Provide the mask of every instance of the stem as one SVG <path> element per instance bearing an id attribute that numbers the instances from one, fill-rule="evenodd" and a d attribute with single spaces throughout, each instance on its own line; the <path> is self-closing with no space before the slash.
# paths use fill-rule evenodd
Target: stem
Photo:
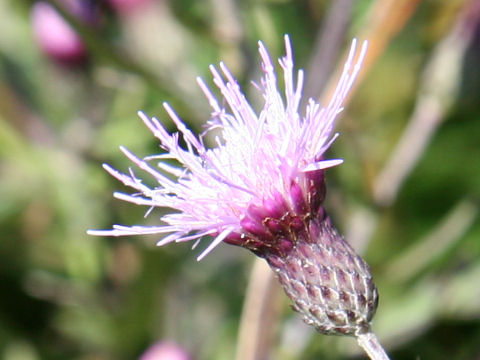
<path id="1" fill-rule="evenodd" d="M 241 317 L 235 360 L 256 360 L 269 358 L 274 335 L 273 331 L 278 315 L 278 301 L 280 288 L 277 284 L 274 274 L 263 259 L 256 258 L 251 273 Z"/>
<path id="2" fill-rule="evenodd" d="M 381 345 L 376 335 L 372 332 L 367 332 L 357 336 L 357 340 L 358 344 L 362 347 L 367 354 L 371 360 L 390 360 L 390 359 Z"/>
<path id="3" fill-rule="evenodd" d="M 319 98 L 326 85 L 333 73 L 337 58 L 341 50 L 344 43 L 346 31 L 352 18 L 351 14 L 354 3 L 352 0 L 338 0 L 331 3 L 328 12 L 322 21 L 323 25 L 319 28 L 313 49 L 312 55 L 307 68 L 307 74 L 310 74 L 305 83 L 304 94 L 305 104 L 308 98 Z"/>

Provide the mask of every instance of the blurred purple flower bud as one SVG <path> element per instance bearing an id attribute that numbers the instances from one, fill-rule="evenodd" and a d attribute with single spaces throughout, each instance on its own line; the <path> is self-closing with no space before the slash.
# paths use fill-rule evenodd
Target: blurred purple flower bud
<path id="1" fill-rule="evenodd" d="M 175 343 L 170 341 L 162 341 L 156 343 L 150 347 L 140 356 L 140 360 L 191 360 L 191 358 L 185 350 Z"/>
<path id="2" fill-rule="evenodd" d="M 153 0 L 108 0 L 112 8 L 120 14 L 126 16 L 132 12 L 143 7 L 147 4 L 151 2 Z"/>
<path id="3" fill-rule="evenodd" d="M 31 14 L 34 36 L 36 41 L 41 50 L 48 56 L 54 60 L 64 63 L 83 63 L 87 58 L 87 51 L 81 38 L 70 25 L 52 5 L 42 1 L 34 3 Z M 80 0 L 69 0 L 67 1 L 62 1 L 61 5 L 74 16 L 80 20 L 90 24 L 94 24 L 94 14 L 91 6 L 89 2 Z"/>

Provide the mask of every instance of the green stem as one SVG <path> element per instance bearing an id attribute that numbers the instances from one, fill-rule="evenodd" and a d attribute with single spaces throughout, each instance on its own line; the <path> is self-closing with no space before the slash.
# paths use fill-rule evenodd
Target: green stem
<path id="1" fill-rule="evenodd" d="M 381 345 L 376 335 L 372 332 L 367 332 L 357 336 L 357 342 L 363 349 L 367 354 L 371 360 L 390 360 L 390 359 Z"/>

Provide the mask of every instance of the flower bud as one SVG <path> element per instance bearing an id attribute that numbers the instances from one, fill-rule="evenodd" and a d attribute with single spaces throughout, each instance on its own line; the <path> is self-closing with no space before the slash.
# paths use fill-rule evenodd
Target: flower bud
<path id="1" fill-rule="evenodd" d="M 120 14 L 125 15 L 127 15 L 134 11 L 143 7 L 147 4 L 151 2 L 153 0 L 108 0 L 108 1 L 110 5 L 114 10 Z"/>
<path id="2" fill-rule="evenodd" d="M 368 265 L 339 234 L 333 226 L 329 217 L 324 215 L 318 217 L 309 218 L 304 221 L 305 228 L 298 232 L 291 232 L 293 245 L 289 252 L 276 251 L 263 254 L 269 265 L 275 272 L 286 293 L 293 302 L 293 308 L 302 315 L 304 321 L 308 324 L 314 326 L 320 333 L 339 335 L 358 335 L 368 331 L 370 322 L 375 314 L 378 302 L 378 294 L 371 275 Z"/>
<path id="3" fill-rule="evenodd" d="M 83 63 L 87 58 L 87 51 L 81 38 L 71 26 L 51 4 L 41 1 L 37 1 L 33 6 L 31 14 L 32 23 L 35 40 L 40 48 L 47 56 L 56 61 L 69 64 L 76 63 Z M 93 14 L 91 6 L 86 1 L 73 0 L 62 2 L 62 6 L 74 16 L 85 22 L 93 23 Z"/>
<path id="4" fill-rule="evenodd" d="M 191 358 L 187 352 L 182 348 L 174 342 L 166 341 L 162 341 L 154 344 L 150 347 L 141 355 L 140 360 L 190 360 Z"/>

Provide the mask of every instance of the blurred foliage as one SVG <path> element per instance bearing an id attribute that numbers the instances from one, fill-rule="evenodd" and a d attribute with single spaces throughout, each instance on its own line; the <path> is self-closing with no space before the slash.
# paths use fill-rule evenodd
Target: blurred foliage
<path id="1" fill-rule="evenodd" d="M 172 104 L 179 115 L 199 133 L 210 111 L 195 83 L 196 74 L 208 79 L 208 64 L 224 60 L 249 93 L 255 94 L 248 81 L 260 79 L 256 42 L 262 38 L 275 58 L 283 54 L 283 34 L 291 33 L 298 65 L 307 68 L 318 37 L 329 33 L 324 21 L 333 2 L 308 0 L 205 0 L 153 0 L 130 12 L 118 13 L 106 1 L 90 2 L 98 21 L 95 26 L 83 23 L 51 1 L 78 32 L 88 47 L 88 60 L 80 64 L 60 64 L 42 53 L 34 41 L 31 16 L 32 0 L 2 0 L 0 8 L 0 359 L 135 359 L 153 342 L 172 339 L 200 359 L 232 359 L 252 256 L 244 250 L 222 245 L 199 264 L 194 260 L 199 251 L 184 244 L 155 248 L 156 238 L 93 238 L 84 233 L 88 228 L 108 228 L 113 224 L 155 223 L 157 212 L 144 219 L 144 210 L 113 199 L 110 193 L 123 187 L 101 170 L 102 161 L 124 170 L 129 164 L 117 148 L 122 144 L 141 156 L 158 152 L 158 144 L 136 116 L 139 108 L 171 125 L 161 105 L 164 100 Z M 342 134 L 329 154 L 346 159 L 341 167 L 328 171 L 330 195 L 326 206 L 347 235 L 365 233 L 363 246 L 379 287 L 381 301 L 373 327 L 394 359 L 480 359 L 480 226 L 478 219 L 480 188 L 480 71 L 480 26 L 474 10 L 465 22 L 472 35 L 460 57 L 459 72 L 441 118 L 416 162 L 390 204 L 382 204 L 374 199 L 375 181 L 407 126 L 424 85 L 433 75 L 425 70 L 434 58 L 449 56 L 449 51 L 435 51 L 458 22 L 458 14 L 479 1 L 449 1 L 422 0 L 371 66 L 337 124 Z M 276 324 L 272 359 L 337 359 L 360 356 L 352 340 L 320 336 L 297 319 L 285 302 Z M 389 1 L 355 1 L 340 48 L 368 27 L 372 9 Z M 450 69 L 438 66 L 435 71 L 449 73 Z M 335 55 L 339 63 L 343 61 L 341 53 Z M 360 227 L 351 224 L 359 217 Z"/>

